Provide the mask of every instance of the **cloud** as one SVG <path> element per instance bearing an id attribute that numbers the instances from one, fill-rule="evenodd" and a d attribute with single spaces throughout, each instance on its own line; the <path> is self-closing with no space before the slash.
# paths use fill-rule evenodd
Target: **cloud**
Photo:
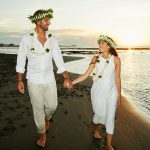
<path id="1" fill-rule="evenodd" d="M 62 29 L 58 30 L 52 30 L 51 32 L 58 40 L 60 45 L 64 45 L 68 46 L 75 45 L 78 47 L 97 47 L 97 39 L 96 39 L 97 37 L 92 35 L 91 33 L 91 35 L 87 34 L 88 33 L 84 30 L 80 29 Z M 21 37 L 23 33 L 24 32 L 14 31 L 12 32 L 0 32 L 0 43 L 4 43 L 8 44 L 10 43 L 19 44 Z"/>
<path id="2" fill-rule="evenodd" d="M 60 35 L 64 36 L 62 35 L 67 35 L 70 36 L 68 35 L 73 36 L 79 36 L 77 35 L 82 36 L 86 36 L 88 33 L 89 32 L 85 29 L 55 29 L 57 30 L 52 30 L 52 33 L 56 34 L 54 35 L 62 36 Z"/>
<path id="3" fill-rule="evenodd" d="M 0 27 L 8 26 L 13 20 L 12 18 L 6 18 L 8 19 L 4 19 L 0 21 Z"/>

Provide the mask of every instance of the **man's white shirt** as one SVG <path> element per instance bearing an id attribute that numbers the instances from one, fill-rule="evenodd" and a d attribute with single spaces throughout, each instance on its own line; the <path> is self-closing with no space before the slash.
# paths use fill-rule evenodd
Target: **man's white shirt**
<path id="1" fill-rule="evenodd" d="M 26 77 L 28 80 L 29 81 L 33 83 L 46 84 L 54 80 L 55 80 L 54 74 L 53 71 L 53 66 L 52 59 L 53 59 L 57 67 L 58 68 L 57 73 L 63 73 L 65 70 L 64 62 L 62 56 L 59 46 L 59 45 L 55 37 L 54 36 L 48 37 L 48 33 L 46 33 L 46 36 L 47 40 L 44 45 L 44 48 L 43 46 L 37 38 L 37 35 L 35 31 L 33 37 L 34 49 L 34 51 L 41 53 L 46 51 L 45 50 L 47 47 L 49 50 L 49 52 L 42 55 L 37 55 L 33 53 L 32 52 L 31 47 L 32 49 L 31 42 L 31 37 L 30 33 L 28 33 L 24 34 L 21 40 L 18 53 L 16 69 L 16 72 L 23 73 L 24 73 L 25 69 L 26 59 L 28 60 L 27 70 L 27 74 Z"/>

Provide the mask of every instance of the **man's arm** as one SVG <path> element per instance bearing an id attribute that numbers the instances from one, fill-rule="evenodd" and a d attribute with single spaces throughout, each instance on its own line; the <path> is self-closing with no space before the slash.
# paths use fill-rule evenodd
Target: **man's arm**
<path id="1" fill-rule="evenodd" d="M 63 84 L 65 88 L 71 88 L 72 87 L 72 83 L 69 77 L 69 75 L 65 68 L 64 62 L 63 59 L 60 48 L 59 49 L 59 45 L 56 39 L 54 37 L 53 41 L 54 39 L 53 43 L 54 41 L 53 45 L 54 43 L 53 52 L 53 58 L 56 65 L 58 69 L 57 73 L 62 73 L 63 74 L 64 84 Z"/>
<path id="2" fill-rule="evenodd" d="M 21 73 L 17 73 L 17 82 L 18 90 L 20 93 L 24 93 L 24 85 L 22 77 L 24 75 Z"/>
<path id="3" fill-rule="evenodd" d="M 23 78 L 23 74 L 25 70 L 24 67 L 25 69 L 26 58 L 27 52 L 28 50 L 26 42 L 26 36 L 24 35 L 21 40 L 18 53 L 17 58 L 16 73 L 17 71 L 17 83 L 18 91 L 22 93 L 24 93 L 24 87 Z"/>
<path id="4" fill-rule="evenodd" d="M 63 75 L 65 71 L 66 71 L 63 58 L 61 52 L 59 45 L 57 41 L 53 36 L 52 39 L 53 37 L 52 41 L 53 39 L 52 43 L 53 41 L 52 46 L 53 44 L 52 55 L 53 59 L 58 69 L 57 72 L 59 74 L 63 73 Z"/>

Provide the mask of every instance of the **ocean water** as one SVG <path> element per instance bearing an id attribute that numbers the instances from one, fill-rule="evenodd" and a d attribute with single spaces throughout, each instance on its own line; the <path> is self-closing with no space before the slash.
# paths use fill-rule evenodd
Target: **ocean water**
<path id="1" fill-rule="evenodd" d="M 149 68 L 150 60 L 150 51 L 143 50 L 133 51 L 135 50 L 130 50 L 128 51 L 118 51 L 119 56 L 121 59 L 121 72 L 122 88 L 122 92 L 130 101 L 134 103 L 141 112 L 146 118 L 150 119 L 150 66 Z M 90 61 L 92 57 L 91 55 L 86 55 L 84 58 L 84 59 L 66 63 L 66 66 L 67 70 L 74 73 L 83 74 L 87 68 Z M 76 56 L 85 56 L 83 55 L 79 55 L 79 54 Z"/>
<path id="2" fill-rule="evenodd" d="M 9 54 L 17 54 L 18 52 L 18 48 L 14 47 L 0 47 L 0 53 Z"/>
<path id="3" fill-rule="evenodd" d="M 118 51 L 119 56 L 121 59 L 121 69 L 122 89 L 122 93 L 132 102 L 136 105 L 139 110 L 146 118 L 150 119 L 150 66 L 149 68 L 150 60 L 150 51 L 146 50 L 139 50 L 137 51 L 133 50 L 130 50 L 126 51 Z M 75 53 L 77 54 L 71 53 L 66 53 L 62 54 L 65 56 L 76 57 L 84 57 L 83 59 L 69 62 L 65 63 L 67 71 L 72 72 L 72 73 L 83 74 L 87 68 L 92 57 L 92 55 L 87 53 L 85 54 Z M 13 54 L 17 54 L 18 51 L 17 48 L 0 48 L 0 53 Z"/>

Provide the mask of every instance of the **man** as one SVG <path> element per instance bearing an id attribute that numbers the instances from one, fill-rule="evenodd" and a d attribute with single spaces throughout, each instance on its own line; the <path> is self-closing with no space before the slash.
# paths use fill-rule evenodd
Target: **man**
<path id="1" fill-rule="evenodd" d="M 53 18 L 53 9 L 48 10 L 40 10 L 36 11 L 33 15 L 29 17 L 32 23 L 35 23 L 35 29 L 28 33 L 24 34 L 21 41 L 17 58 L 17 63 L 16 67 L 17 77 L 18 88 L 19 92 L 24 93 L 23 74 L 25 70 L 26 58 L 28 59 L 27 72 L 27 76 L 26 74 L 28 89 L 29 93 L 33 110 L 34 119 L 39 137 L 37 142 L 38 146 L 44 147 L 46 140 L 46 132 L 50 125 L 49 121 L 56 109 L 57 105 L 57 91 L 55 77 L 54 78 L 52 59 L 53 58 L 56 65 L 58 69 L 57 73 L 62 73 L 64 80 L 64 87 L 67 88 L 73 86 L 69 78 L 68 74 L 65 70 L 63 59 L 60 50 L 57 40 L 52 35 L 47 33 L 50 23 L 50 19 Z"/>

